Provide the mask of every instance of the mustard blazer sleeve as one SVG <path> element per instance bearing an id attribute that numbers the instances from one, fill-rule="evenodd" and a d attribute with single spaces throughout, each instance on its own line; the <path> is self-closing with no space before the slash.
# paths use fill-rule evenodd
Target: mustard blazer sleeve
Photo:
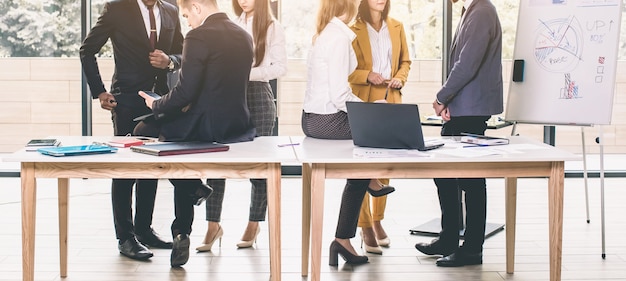
<path id="1" fill-rule="evenodd" d="M 388 18 L 387 23 L 389 30 L 392 43 L 392 77 L 401 80 L 403 85 L 404 85 L 407 80 L 410 68 L 411 63 L 408 46 L 405 33 L 404 28 L 402 23 L 392 18 Z"/>

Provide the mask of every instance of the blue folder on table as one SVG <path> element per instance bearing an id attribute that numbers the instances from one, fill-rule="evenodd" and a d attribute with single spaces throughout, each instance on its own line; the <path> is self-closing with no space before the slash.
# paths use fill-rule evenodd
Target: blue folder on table
<path id="1" fill-rule="evenodd" d="M 67 146 L 48 148 L 43 148 L 36 150 L 42 154 L 53 156 L 69 156 L 86 155 L 95 154 L 112 153 L 117 152 L 117 148 L 105 145 L 95 144 L 90 145 Z"/>

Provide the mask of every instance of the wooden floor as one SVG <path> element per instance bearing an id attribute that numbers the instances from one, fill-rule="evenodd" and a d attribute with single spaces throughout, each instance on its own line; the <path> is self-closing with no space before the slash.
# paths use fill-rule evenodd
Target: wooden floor
<path id="1" fill-rule="evenodd" d="M 44 179 L 38 181 L 35 280 L 57 280 L 80 281 L 103 280 L 111 281 L 168 280 L 270 280 L 267 223 L 262 223 L 262 231 L 254 249 L 237 250 L 235 245 L 243 231 L 247 219 L 249 196 L 249 182 L 242 180 L 229 180 L 222 223 L 225 233 L 221 248 L 216 244 L 212 253 L 192 253 L 190 260 L 182 269 L 171 269 L 169 265 L 169 250 L 154 250 L 155 256 L 148 262 L 133 261 L 122 256 L 117 251 L 113 228 L 108 180 L 88 180 L 76 179 L 70 181 L 69 277 L 63 279 L 59 277 L 56 196 L 55 180 Z M 391 180 L 397 191 L 389 197 L 386 218 L 383 223 L 391 239 L 391 247 L 384 250 L 383 256 L 371 255 L 369 264 L 354 267 L 340 263 L 339 268 L 327 266 L 328 248 L 323 249 L 322 281 L 351 280 L 365 281 L 384 280 L 455 280 L 549 280 L 546 179 L 520 179 L 518 193 L 516 265 L 514 274 L 505 274 L 505 234 L 501 232 L 485 240 L 484 265 L 459 268 L 440 268 L 434 265 L 436 258 L 426 256 L 416 251 L 413 246 L 416 242 L 429 241 L 432 237 L 409 235 L 409 229 L 439 216 L 439 208 L 433 180 Z M 606 260 L 601 259 L 600 180 L 589 179 L 591 223 L 586 223 L 584 186 L 582 179 L 565 179 L 565 194 L 562 280 L 626 280 L 626 190 L 622 178 L 608 178 L 605 183 L 606 205 Z M 21 280 L 21 245 L 20 186 L 18 178 L 1 178 L 0 183 L 0 242 L 0 280 Z M 301 212 L 301 178 L 295 177 L 282 180 L 282 280 L 309 280 L 300 274 Z M 160 181 L 153 226 L 160 233 L 168 237 L 170 223 L 173 217 L 172 186 L 166 181 Z M 344 180 L 329 180 L 327 184 L 324 235 L 325 245 L 329 245 L 334 236 L 339 200 Z M 488 184 L 488 222 L 500 223 L 504 221 L 503 179 L 489 179 Z M 192 248 L 200 243 L 206 229 L 204 218 L 204 207 L 197 207 L 192 240 Z M 354 247 L 359 247 L 360 237 L 352 240 Z"/>

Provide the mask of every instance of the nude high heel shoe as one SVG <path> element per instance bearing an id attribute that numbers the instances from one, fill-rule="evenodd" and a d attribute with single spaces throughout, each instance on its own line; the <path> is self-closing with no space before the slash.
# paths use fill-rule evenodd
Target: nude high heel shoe
<path id="1" fill-rule="evenodd" d="M 204 252 L 211 251 L 212 246 L 216 240 L 217 241 L 219 238 L 219 247 L 221 247 L 221 243 L 223 235 L 223 230 L 221 226 L 222 225 L 220 225 L 217 231 L 215 236 L 214 236 L 212 241 L 206 241 L 205 239 L 204 244 L 203 244 L 197 247 L 196 250 L 199 252 Z"/>
<path id="2" fill-rule="evenodd" d="M 384 247 L 389 247 L 390 245 L 390 239 L 391 238 L 387 237 L 382 239 L 377 239 L 377 242 L 379 246 Z"/>
<path id="3" fill-rule="evenodd" d="M 360 232 L 361 238 L 361 248 L 364 248 L 367 253 L 377 254 L 382 255 L 383 251 L 381 247 L 379 246 L 371 246 L 367 245 L 364 241 L 364 236 L 362 231 Z"/>
<path id="4" fill-rule="evenodd" d="M 255 242 L 256 244 L 257 237 L 260 232 L 260 226 L 258 226 L 255 234 L 252 240 L 247 240 L 249 241 L 242 240 L 238 243 L 235 245 L 239 248 L 248 248 L 252 247 Z"/>

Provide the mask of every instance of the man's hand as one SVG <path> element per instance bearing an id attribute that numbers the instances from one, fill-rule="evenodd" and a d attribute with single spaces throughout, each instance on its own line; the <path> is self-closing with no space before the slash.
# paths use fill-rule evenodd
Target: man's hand
<path id="1" fill-rule="evenodd" d="M 152 109 L 153 101 L 154 103 L 155 99 L 149 95 L 142 91 L 139 91 L 138 94 L 143 98 L 144 98 L 146 106 L 151 109 Z"/>
<path id="2" fill-rule="evenodd" d="M 397 78 L 393 78 L 390 80 L 386 81 L 388 87 L 398 89 L 402 88 L 403 85 L 401 80 Z"/>
<path id="3" fill-rule="evenodd" d="M 116 107 L 117 103 L 114 96 L 111 94 L 107 92 L 103 92 L 98 95 L 98 97 L 100 101 L 101 108 L 102 108 L 109 111 Z"/>
<path id="4" fill-rule="evenodd" d="M 437 116 L 441 116 L 444 121 L 449 121 L 450 119 L 450 113 L 448 107 L 444 104 L 440 104 L 436 98 L 432 105 L 433 108 Z"/>
<path id="5" fill-rule="evenodd" d="M 380 85 L 384 83 L 385 81 L 381 74 L 373 72 L 371 72 L 368 74 L 367 81 L 370 83 L 374 85 Z"/>
<path id="6" fill-rule="evenodd" d="M 158 49 L 153 50 L 155 51 L 149 53 L 149 57 L 151 65 L 156 68 L 164 69 L 168 67 L 170 60 L 169 56 L 162 51 Z"/>

